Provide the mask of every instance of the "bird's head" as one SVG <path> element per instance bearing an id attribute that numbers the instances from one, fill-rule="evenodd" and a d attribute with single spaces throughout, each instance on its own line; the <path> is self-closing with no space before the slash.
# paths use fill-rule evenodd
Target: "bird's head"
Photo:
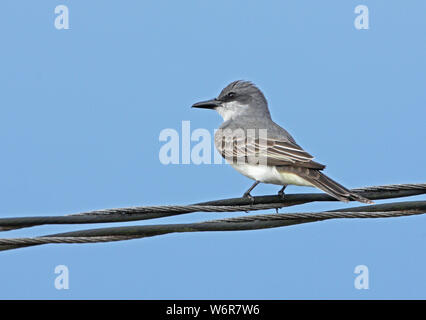
<path id="1" fill-rule="evenodd" d="M 222 90 L 218 97 L 210 100 L 195 103 L 192 107 L 196 108 L 213 109 L 219 113 L 225 121 L 241 116 L 256 117 L 270 117 L 270 115 L 266 99 L 260 89 L 250 82 L 241 80 L 238 80 L 231 83 Z"/>

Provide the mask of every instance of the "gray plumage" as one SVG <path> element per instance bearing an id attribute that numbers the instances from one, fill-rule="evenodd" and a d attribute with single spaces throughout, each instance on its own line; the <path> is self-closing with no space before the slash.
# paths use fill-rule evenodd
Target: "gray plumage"
<path id="1" fill-rule="evenodd" d="M 314 186 L 342 201 L 356 200 L 365 203 L 372 203 L 371 201 L 347 189 L 321 172 L 326 166 L 312 160 L 314 157 L 302 149 L 288 132 L 273 121 L 270 114 L 267 101 L 261 90 L 252 83 L 247 81 L 238 80 L 231 83 L 223 89 L 217 98 L 194 104 L 193 107 L 214 109 L 223 117 L 224 121 L 215 136 L 215 145 L 218 151 L 238 171 L 257 182 L 244 194 L 250 196 L 250 192 L 258 182 L 270 183 L 284 185 L 284 189 L 287 184 L 306 185 Z M 239 130 L 246 133 L 254 129 L 256 130 L 253 139 L 250 140 L 246 137 L 238 137 L 232 134 L 224 134 L 224 132 L 235 132 Z M 258 156 L 265 157 L 266 163 L 249 163 L 248 159 Z M 261 137 L 260 129 L 266 129 L 267 138 Z"/>

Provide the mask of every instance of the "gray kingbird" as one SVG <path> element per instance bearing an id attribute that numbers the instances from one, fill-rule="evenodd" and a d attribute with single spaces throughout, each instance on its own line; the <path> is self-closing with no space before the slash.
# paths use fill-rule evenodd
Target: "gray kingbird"
<path id="1" fill-rule="evenodd" d="M 365 203 L 373 203 L 373 202 L 353 192 L 331 179 L 321 172 L 326 166 L 312 160 L 315 158 L 302 149 L 288 132 L 273 121 L 270 114 L 265 96 L 252 82 L 239 80 L 231 83 L 223 89 L 217 98 L 196 103 L 192 107 L 216 110 L 222 117 L 224 121 L 215 135 L 215 146 L 218 151 L 236 171 L 256 181 L 242 196 L 253 199 L 250 193 L 259 183 L 266 183 L 284 186 L 277 194 L 283 196 L 286 185 L 293 185 L 317 187 L 340 201 L 346 201 L 354 200 Z M 233 133 L 237 131 L 246 133 L 245 138 Z M 248 139 L 250 129 L 254 133 L 252 139 Z M 266 136 L 261 137 L 260 130 L 266 131 Z M 251 157 L 256 161 L 247 161 Z"/>

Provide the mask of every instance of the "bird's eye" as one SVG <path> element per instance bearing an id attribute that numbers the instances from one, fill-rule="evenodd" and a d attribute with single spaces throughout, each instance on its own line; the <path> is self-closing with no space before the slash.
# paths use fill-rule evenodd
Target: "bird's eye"
<path id="1" fill-rule="evenodd" d="M 229 98 L 231 98 L 235 97 L 236 94 L 233 92 L 231 92 L 227 94 L 228 99 Z"/>

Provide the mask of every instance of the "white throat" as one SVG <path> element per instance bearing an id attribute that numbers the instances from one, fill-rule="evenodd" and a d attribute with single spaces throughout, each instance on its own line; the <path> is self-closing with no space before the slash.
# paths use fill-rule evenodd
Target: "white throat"
<path id="1" fill-rule="evenodd" d="M 244 111 L 248 106 L 244 104 L 242 104 L 237 101 L 232 101 L 230 102 L 222 103 L 222 105 L 216 108 L 216 110 L 223 119 L 225 121 L 227 121 L 234 118 L 239 115 L 243 113 Z"/>

